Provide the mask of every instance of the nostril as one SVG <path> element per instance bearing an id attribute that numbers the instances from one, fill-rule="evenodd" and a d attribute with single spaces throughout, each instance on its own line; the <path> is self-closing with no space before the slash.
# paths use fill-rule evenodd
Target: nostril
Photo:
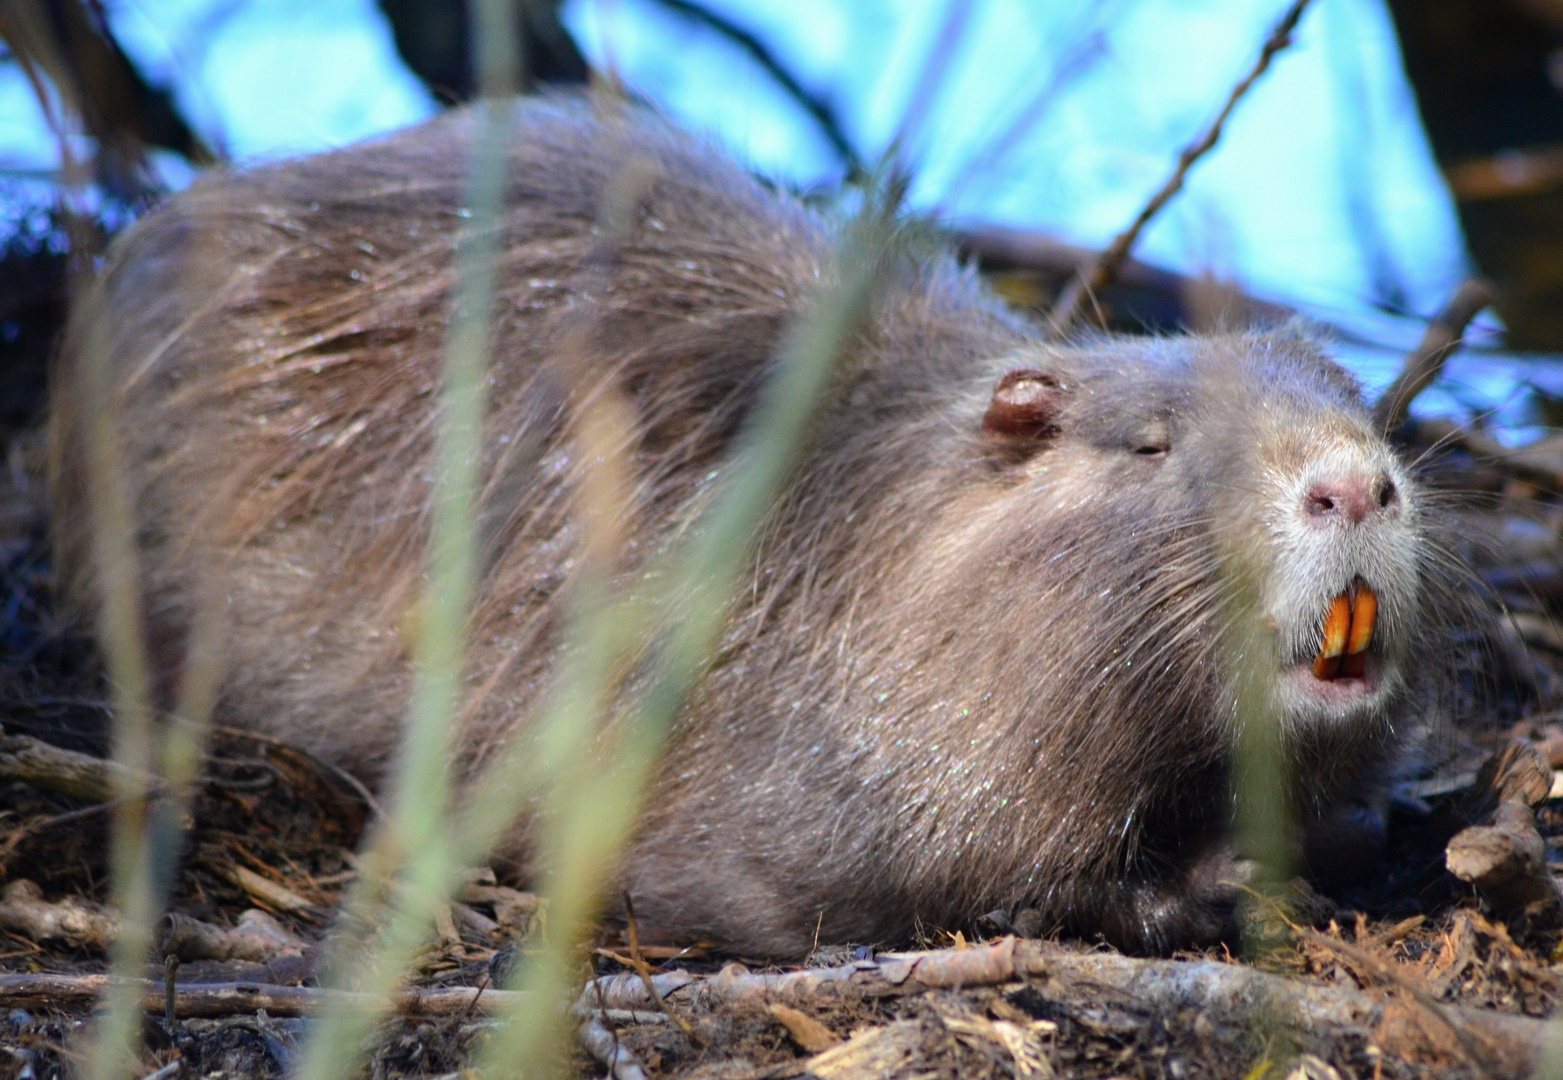
<path id="1" fill-rule="evenodd" d="M 1360 524 L 1377 514 L 1388 510 L 1398 498 L 1397 489 L 1386 473 L 1374 474 L 1347 472 L 1339 475 L 1319 478 L 1308 487 L 1302 503 L 1307 515 L 1314 518 L 1339 518 L 1354 524 Z"/>
<path id="2" fill-rule="evenodd" d="M 1381 509 L 1388 509 L 1396 499 L 1397 489 L 1394 483 L 1386 476 L 1381 476 L 1376 484 L 1378 492 L 1377 503 Z"/>

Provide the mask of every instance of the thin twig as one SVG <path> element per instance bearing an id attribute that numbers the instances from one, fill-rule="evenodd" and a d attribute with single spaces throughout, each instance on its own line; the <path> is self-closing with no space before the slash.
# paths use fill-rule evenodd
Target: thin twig
<path id="1" fill-rule="evenodd" d="M 282 748 L 297 754 L 321 770 L 329 773 L 349 786 L 376 819 L 383 819 L 383 811 L 375 797 L 363 783 L 342 767 L 324 759 L 294 744 L 256 732 L 222 726 L 212 728 L 215 734 L 244 739 Z"/>
<path id="2" fill-rule="evenodd" d="M 165 957 L 164 1010 L 165 1031 L 172 1038 L 177 1038 L 179 1031 L 177 1011 L 177 972 L 180 965 L 180 957 L 175 953 L 170 953 Z"/>
<path id="3" fill-rule="evenodd" d="M 1048 317 L 1057 336 L 1066 336 L 1080 318 L 1085 306 L 1099 290 L 1112 282 L 1146 226 L 1172 197 L 1181 189 L 1192 166 L 1218 143 L 1224 124 L 1238 103 L 1269 67 L 1274 56 L 1291 44 L 1293 31 L 1310 0 L 1294 0 L 1267 38 L 1253 67 L 1231 91 L 1225 104 L 1215 119 L 1198 138 L 1183 150 L 1171 176 L 1143 207 L 1131 225 L 1116 237 L 1102 253 L 1065 288 Z"/>
<path id="4" fill-rule="evenodd" d="M 885 156 L 885 163 L 900 166 L 909 143 L 922 129 L 939 89 L 945 85 L 947 72 L 960 46 L 964 33 L 970 22 L 973 0 L 948 0 L 945 15 L 925 59 Z"/>
<path id="5" fill-rule="evenodd" d="M 869 174 L 861 157 L 846 135 L 840 120 L 831 104 L 822 98 L 808 91 L 802 84 L 759 37 L 723 16 L 691 0 L 656 0 L 660 5 L 716 32 L 740 48 L 807 112 L 845 165 L 849 181 L 861 180 Z"/>
<path id="6" fill-rule="evenodd" d="M 1493 290 L 1485 281 L 1473 278 L 1463 282 L 1451 298 L 1431 320 L 1420 343 L 1407 355 L 1401 372 L 1381 396 L 1374 407 L 1374 421 L 1379 430 L 1388 434 L 1399 428 L 1407 419 L 1412 401 L 1439 376 L 1448 357 L 1462 342 L 1465 330 L 1472 319 L 1494 300 Z"/>
<path id="7" fill-rule="evenodd" d="M 998 138 L 968 159 L 949 186 L 943 205 L 954 208 L 968 185 L 976 176 L 992 173 L 1000 160 L 1014 149 L 1028 133 L 1034 130 L 1068 87 L 1077 81 L 1108 52 L 1106 34 L 1100 27 L 1106 21 L 1099 6 L 1093 10 L 1091 21 L 1098 27 L 1085 34 L 1062 52 L 1041 89 Z"/>
<path id="8" fill-rule="evenodd" d="M 221 1017 L 265 1010 L 271 1017 L 315 1016 L 328 1001 L 366 1006 L 378 1000 L 380 995 L 313 987 L 272 985 L 253 982 L 175 983 L 173 1006 L 177 1018 Z M 166 1016 L 168 1004 L 163 982 L 147 979 L 119 979 L 108 975 L 20 974 L 0 974 L 0 1004 L 8 1008 L 47 1007 L 57 1009 L 94 1008 L 111 985 L 126 988 L 146 1013 Z M 500 1011 L 518 995 L 513 992 L 467 987 L 398 990 L 392 1003 L 396 1012 L 422 1016 L 452 1016 L 468 1011 L 481 996 L 480 1008 L 486 1012 Z"/>
<path id="9" fill-rule="evenodd" d="M 23 824 L 0 844 L 0 863 L 9 857 L 22 842 L 37 834 L 67 823 L 93 816 L 112 810 L 119 804 L 121 800 L 110 800 Z"/>
<path id="10" fill-rule="evenodd" d="M 493 981 L 490 971 L 486 971 L 475 989 L 473 996 L 464 1009 L 455 1015 L 455 1023 L 465 1022 L 475 1011 L 485 991 L 489 989 Z"/>
<path id="11" fill-rule="evenodd" d="M 659 1009 L 691 1039 L 703 1045 L 703 1040 L 699 1039 L 691 1025 L 683 1018 L 672 1011 L 652 979 L 649 966 L 641 954 L 637 924 L 631 897 L 628 891 L 623 891 L 622 896 L 625 905 L 630 949 L 629 961 L 634 970 L 638 973 L 648 994 Z"/>
<path id="12" fill-rule="evenodd" d="M 1563 493 L 1563 446 L 1551 436 L 1535 443 L 1511 448 L 1505 446 L 1481 429 L 1442 418 L 1434 418 L 1417 422 L 1413 426 L 1413 434 L 1416 441 L 1435 450 L 1451 447 L 1462 449 L 1480 464 L 1490 466 L 1508 477 L 1534 485 L 1549 493 Z"/>

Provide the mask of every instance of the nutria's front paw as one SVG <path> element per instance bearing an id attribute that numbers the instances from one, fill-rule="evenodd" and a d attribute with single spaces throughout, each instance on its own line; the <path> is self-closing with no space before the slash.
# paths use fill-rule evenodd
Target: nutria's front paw
<path id="1" fill-rule="evenodd" d="M 1127 951 L 1167 954 L 1178 949 L 1238 940 L 1236 917 L 1239 897 L 1254 874 L 1255 863 L 1236 858 L 1225 843 L 1212 846 L 1193 860 L 1181 874 L 1128 886 L 1128 905 L 1117 913 L 1110 912 L 1101 929 L 1110 942 Z"/>

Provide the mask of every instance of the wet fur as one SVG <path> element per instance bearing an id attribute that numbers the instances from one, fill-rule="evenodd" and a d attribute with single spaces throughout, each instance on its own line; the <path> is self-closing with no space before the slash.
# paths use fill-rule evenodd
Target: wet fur
<path id="1" fill-rule="evenodd" d="M 1049 926 L 1157 952 L 1215 938 L 1231 925 L 1228 764 L 1233 705 L 1223 573 L 1259 535 L 1260 447 L 1304 455 L 1323 438 L 1371 438 L 1357 385 L 1297 333 L 1045 345 L 948 255 L 907 253 L 835 382 L 795 478 L 771 517 L 711 675 L 682 717 L 621 876 L 646 930 L 758 955 L 798 956 L 815 940 L 894 942 L 1001 907 L 1039 906 Z M 378 780 L 393 754 L 409 685 L 407 625 L 423 582 L 432 410 L 472 118 L 458 113 L 375 144 L 199 182 L 123 237 L 86 311 L 102 313 L 121 388 L 124 451 L 138 508 L 149 626 L 164 687 L 175 684 L 196 597 L 226 596 L 227 662 L 217 719 L 294 740 Z M 829 281 L 830 223 L 648 115 L 599 120 L 580 104 L 525 105 L 512 155 L 487 428 L 480 598 L 474 616 L 461 760 L 468 775 L 526 726 L 553 673 L 579 529 L 570 511 L 581 470 L 568 419 L 610 388 L 628 397 L 637 425 L 623 436 L 636 471 L 621 586 L 691 518 L 764 379 L 786 326 Z M 1301 811 L 1327 834 L 1344 809 L 1372 808 L 1423 738 L 1428 589 L 1395 610 L 1415 689 L 1350 730 L 1294 732 L 1289 743 Z M 91 596 L 72 389 L 88 319 L 79 315 L 61 361 L 54 438 L 61 560 L 77 598 Z M 995 446 L 981 425 L 995 382 L 1016 365 L 1043 368 L 1067 388 L 1054 431 L 1031 447 Z M 632 162 L 659 175 L 607 269 L 595 262 L 604 189 Z M 529 840 L 525 821 L 505 849 L 524 879 Z M 1172 449 L 1156 462 L 1135 450 L 1161 437 Z M 588 363 L 571 353 L 585 325 Z"/>

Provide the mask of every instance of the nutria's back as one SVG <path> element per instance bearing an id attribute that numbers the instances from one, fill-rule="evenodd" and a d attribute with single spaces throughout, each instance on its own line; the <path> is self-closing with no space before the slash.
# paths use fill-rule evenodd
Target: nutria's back
<path id="1" fill-rule="evenodd" d="M 1305 812 L 1319 820 L 1372 804 L 1416 739 L 1411 693 L 1428 620 L 1420 495 L 1368 423 L 1355 384 L 1304 340 L 1288 334 L 1045 347 L 947 255 L 903 253 L 866 332 L 845 357 L 797 474 L 770 520 L 714 669 L 685 716 L 623 876 L 648 927 L 764 954 L 799 952 L 811 940 L 891 940 L 1005 905 L 1036 904 L 1057 924 L 1157 949 L 1218 934 L 1230 895 L 1225 766 L 1233 722 L 1224 574 L 1238 564 L 1256 580 L 1275 631 L 1276 703 L 1287 715 Z M 407 622 L 422 589 L 433 406 L 472 118 L 458 113 L 378 143 L 199 183 L 124 237 L 97 293 L 122 389 L 125 454 L 135 486 L 157 666 L 172 681 L 197 596 L 224 595 L 230 630 L 218 720 L 291 738 L 377 779 L 393 749 L 408 689 Z M 621 434 L 636 471 L 622 584 L 696 512 L 792 321 L 830 282 L 831 225 L 645 113 L 601 120 L 577 103 L 524 105 L 511 160 L 486 441 L 482 560 L 461 752 L 469 770 L 517 736 L 551 679 L 578 536 L 571 502 L 582 471 L 570 418 L 611 392 L 628 397 L 635 425 Z M 1379 628 L 1351 677 L 1307 675 L 1333 601 L 1359 612 L 1361 594 L 1376 598 Z M 87 589 L 73 417 L 62 407 L 55 423 L 61 560 Z M 652 179 L 605 259 L 604 194 L 627 169 Z M 62 364 L 63 402 L 87 322 L 79 317 Z M 508 847 L 525 874 L 525 824 Z"/>

